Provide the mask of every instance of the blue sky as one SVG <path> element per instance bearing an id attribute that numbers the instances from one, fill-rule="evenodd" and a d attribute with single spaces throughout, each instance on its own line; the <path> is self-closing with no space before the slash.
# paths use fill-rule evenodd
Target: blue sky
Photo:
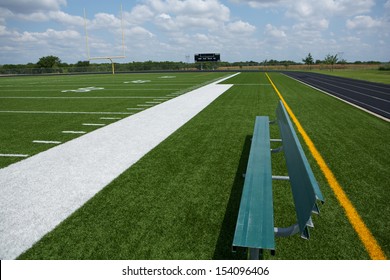
<path id="1" fill-rule="evenodd" d="M 222 61 L 262 61 L 271 59 L 300 61 L 310 52 L 315 60 L 322 59 L 328 54 L 337 54 L 348 61 L 369 60 L 390 61 L 390 0 L 137 0 L 133 1 L 125 0 L 0 0 L 0 64 L 36 63 L 40 57 L 48 55 L 58 56 L 63 62 L 72 63 L 87 59 L 83 14 L 86 9 L 90 56 L 115 56 L 122 55 L 122 22 L 125 36 L 125 58 L 120 62 L 153 60 L 157 61 L 187 61 L 188 54 L 192 63 L 194 53 L 211 52 L 220 53 Z M 121 22 L 120 9 L 121 3 L 123 7 L 123 21 Z"/>

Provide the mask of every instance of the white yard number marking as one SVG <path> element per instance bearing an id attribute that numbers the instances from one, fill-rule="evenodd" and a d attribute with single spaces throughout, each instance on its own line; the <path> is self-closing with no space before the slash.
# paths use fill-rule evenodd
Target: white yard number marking
<path id="1" fill-rule="evenodd" d="M 176 78 L 176 76 L 162 76 L 158 78 L 162 79 L 167 79 Z"/>
<path id="2" fill-rule="evenodd" d="M 105 88 L 99 87 L 87 87 L 83 88 L 79 88 L 75 90 L 64 90 L 60 92 L 76 92 L 81 93 L 88 92 L 96 90 L 102 90 Z"/>

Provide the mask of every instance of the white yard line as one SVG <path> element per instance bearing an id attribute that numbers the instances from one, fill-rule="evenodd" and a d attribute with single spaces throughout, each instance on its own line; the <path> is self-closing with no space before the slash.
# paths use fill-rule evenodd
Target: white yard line
<path id="1" fill-rule="evenodd" d="M 82 123 L 83 126 L 104 126 L 107 124 L 95 123 Z"/>
<path id="2" fill-rule="evenodd" d="M 59 141 L 55 141 L 39 140 L 34 140 L 31 142 L 41 144 L 61 144 L 61 142 Z"/>
<path id="3" fill-rule="evenodd" d="M 0 111 L 0 113 L 7 113 L 26 114 L 89 114 L 108 115 L 129 115 L 132 113 L 124 112 L 75 112 L 55 111 L 12 111 L 8 110 L 6 111 Z"/>
<path id="4" fill-rule="evenodd" d="M 54 228 L 103 188 L 160 143 L 201 111 L 233 85 L 217 84 L 220 80 L 118 121 L 14 164 L 0 170 L 0 259 L 13 259 L 17 257 Z"/>
<path id="5" fill-rule="evenodd" d="M 127 110 L 144 110 L 144 108 L 127 108 Z"/>
<path id="6" fill-rule="evenodd" d="M 62 133 L 67 134 L 84 134 L 87 132 L 83 131 L 62 131 Z"/>
<path id="7" fill-rule="evenodd" d="M 0 154 L 0 157 L 27 157 L 30 155 L 24 154 Z M 1 233 L 1 228 L 0 231 Z"/>

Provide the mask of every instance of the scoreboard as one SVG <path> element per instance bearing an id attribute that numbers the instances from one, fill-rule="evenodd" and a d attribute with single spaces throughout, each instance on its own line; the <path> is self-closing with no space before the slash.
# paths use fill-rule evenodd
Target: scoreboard
<path id="1" fill-rule="evenodd" d="M 194 58 L 196 62 L 211 62 L 209 61 L 219 62 L 220 60 L 220 54 L 218 53 L 204 53 L 200 54 L 195 54 Z"/>

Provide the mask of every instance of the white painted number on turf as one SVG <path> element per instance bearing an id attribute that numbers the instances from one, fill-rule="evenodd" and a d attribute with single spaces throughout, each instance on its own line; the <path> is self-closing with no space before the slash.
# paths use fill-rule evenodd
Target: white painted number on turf
<path id="1" fill-rule="evenodd" d="M 162 76 L 158 78 L 162 79 L 167 79 L 176 78 L 176 76 Z"/>
<path id="2" fill-rule="evenodd" d="M 64 90 L 60 92 L 76 92 L 80 93 L 93 91 L 96 90 L 102 90 L 105 88 L 99 87 L 87 87 L 83 88 L 79 88 L 75 90 Z"/>

